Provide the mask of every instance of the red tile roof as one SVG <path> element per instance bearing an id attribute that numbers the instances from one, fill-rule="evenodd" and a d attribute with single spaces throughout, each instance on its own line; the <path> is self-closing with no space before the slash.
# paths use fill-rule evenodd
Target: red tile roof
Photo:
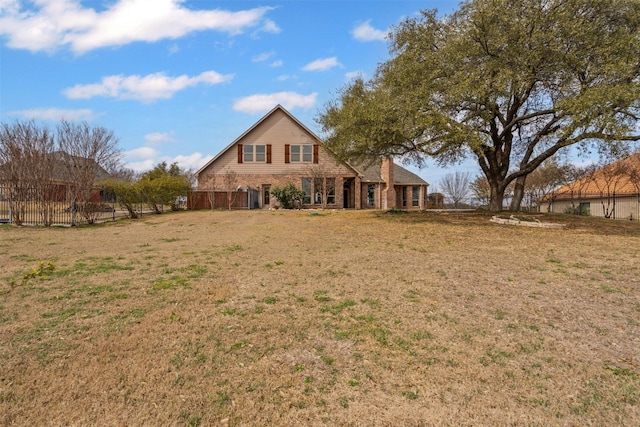
<path id="1" fill-rule="evenodd" d="M 618 196 L 627 196 L 640 194 L 640 152 L 619 161 L 606 166 L 582 178 L 564 186 L 554 191 L 553 196 L 556 200 L 563 199 L 575 198 L 578 194 L 582 197 L 596 197 L 609 196 L 615 193 Z"/>

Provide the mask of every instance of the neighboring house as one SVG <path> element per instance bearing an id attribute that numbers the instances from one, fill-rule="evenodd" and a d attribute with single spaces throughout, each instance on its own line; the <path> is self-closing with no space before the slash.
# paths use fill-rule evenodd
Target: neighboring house
<path id="1" fill-rule="evenodd" d="M 266 208 L 278 205 L 271 195 L 271 188 L 291 183 L 305 192 L 303 207 L 310 208 L 388 209 L 392 208 L 413 209 L 424 209 L 426 205 L 428 183 L 416 175 L 397 165 L 390 159 L 382 161 L 375 166 L 357 167 L 341 160 L 332 152 L 324 146 L 319 138 L 279 104 L 217 155 L 196 173 L 199 191 L 234 191 L 240 189 L 256 191 L 259 195 L 257 207 Z"/>
<path id="2" fill-rule="evenodd" d="M 44 186 L 43 193 L 45 199 L 52 201 L 64 201 L 76 193 L 84 192 L 83 197 L 75 196 L 85 201 L 96 202 L 102 201 L 102 195 L 99 189 L 94 188 L 95 184 L 102 180 L 110 178 L 110 174 L 94 160 L 71 155 L 62 151 L 56 151 L 51 153 L 48 160 L 43 157 L 42 164 L 28 165 L 29 174 L 25 174 L 21 172 L 14 177 L 10 170 L 10 166 L 2 165 L 7 171 L 4 176 L 0 176 L 0 197 L 9 198 L 9 193 L 19 191 L 26 193 L 29 188 Z M 33 172 L 31 168 L 39 169 Z"/>
<path id="3" fill-rule="evenodd" d="M 93 184 L 112 177 L 107 171 L 94 160 L 71 155 L 63 151 L 57 151 L 53 153 L 54 163 L 52 177 L 54 182 L 66 184 L 72 184 L 77 180 Z"/>
<path id="4" fill-rule="evenodd" d="M 546 204 L 548 212 L 565 213 L 574 213 L 616 219 L 640 220 L 640 152 L 624 159 L 606 166 L 596 171 L 591 174 L 562 187 L 549 194 L 541 204 L 541 209 L 544 210 Z"/>

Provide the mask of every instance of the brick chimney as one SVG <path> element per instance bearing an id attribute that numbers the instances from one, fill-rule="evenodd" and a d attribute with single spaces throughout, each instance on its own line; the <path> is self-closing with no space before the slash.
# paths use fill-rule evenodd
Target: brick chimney
<path id="1" fill-rule="evenodd" d="M 381 177 L 385 183 L 382 192 L 381 209 L 390 209 L 396 207 L 396 194 L 394 186 L 395 183 L 394 178 L 394 167 L 393 160 L 390 156 L 382 160 L 381 169 Z"/>

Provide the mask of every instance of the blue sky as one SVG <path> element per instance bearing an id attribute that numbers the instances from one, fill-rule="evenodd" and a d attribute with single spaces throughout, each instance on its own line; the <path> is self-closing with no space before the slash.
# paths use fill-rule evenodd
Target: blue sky
<path id="1" fill-rule="evenodd" d="M 61 119 L 84 121 L 113 130 L 125 155 L 126 166 L 138 171 L 148 170 L 160 161 L 177 162 L 182 167 L 196 170 L 225 147 L 277 104 L 281 104 L 318 135 L 319 129 L 314 119 L 323 108 L 355 74 L 371 78 L 377 65 L 389 58 L 385 36 L 391 26 L 423 9 L 437 8 L 442 13 L 450 13 L 459 5 L 457 0 L 291 0 L 271 1 L 111 0 L 91 1 L 69 0 L 0 0 L 0 122 L 31 119 L 54 126 Z M 431 166 L 418 173 L 433 184 L 443 172 Z"/>

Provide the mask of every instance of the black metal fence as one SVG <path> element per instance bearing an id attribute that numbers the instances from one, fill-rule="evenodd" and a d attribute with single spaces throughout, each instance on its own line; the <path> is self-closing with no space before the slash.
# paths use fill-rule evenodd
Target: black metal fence
<path id="1" fill-rule="evenodd" d="M 129 212 L 121 207 L 115 195 L 107 193 L 98 188 L 79 190 L 63 185 L 54 184 L 42 187 L 19 187 L 4 185 L 0 185 L 0 224 L 51 226 L 75 226 L 85 224 L 101 223 L 131 216 Z M 149 209 L 145 200 L 141 198 L 135 205 L 135 211 L 138 216 L 156 213 Z M 177 199 L 174 205 L 182 209 L 186 208 L 186 195 Z"/>

